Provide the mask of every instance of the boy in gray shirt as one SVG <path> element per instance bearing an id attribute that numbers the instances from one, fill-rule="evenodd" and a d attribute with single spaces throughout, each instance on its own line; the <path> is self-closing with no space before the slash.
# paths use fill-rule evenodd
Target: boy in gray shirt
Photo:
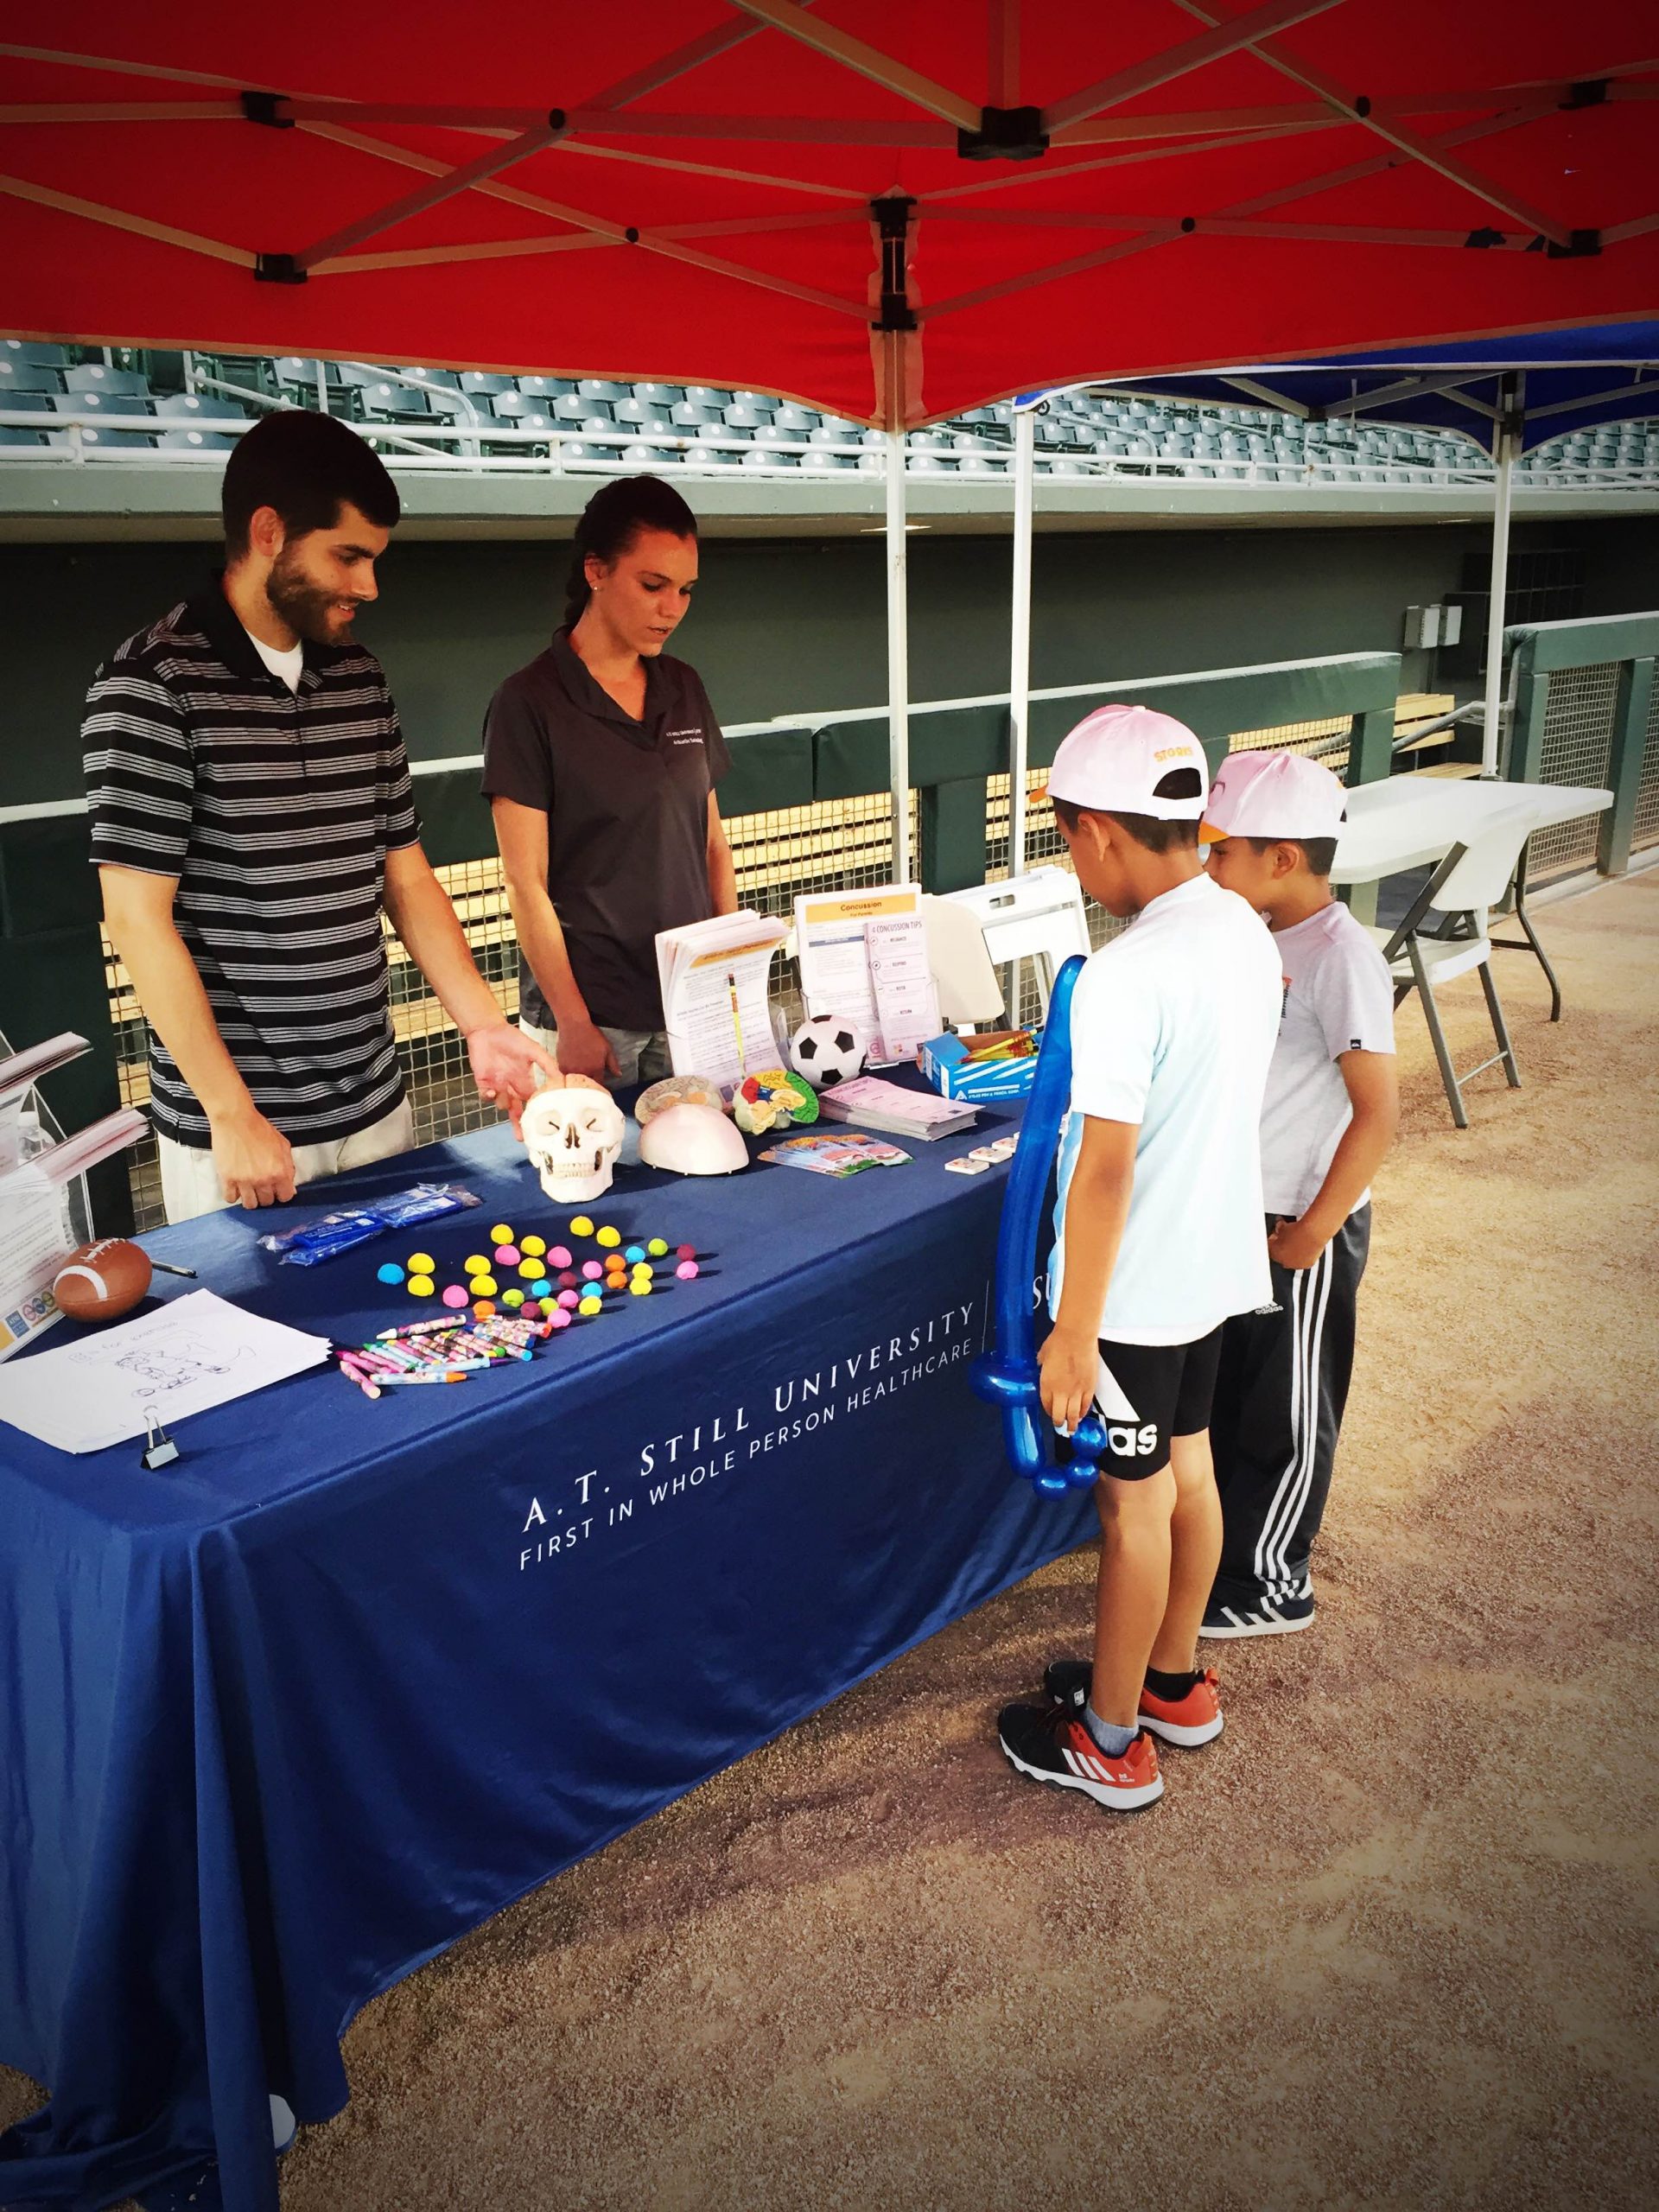
<path id="1" fill-rule="evenodd" d="M 1283 1010 L 1260 1124 L 1263 1191 L 1274 1305 L 1226 1322 L 1211 1427 L 1224 1520 L 1223 1556 L 1201 1632 L 1208 1639 L 1284 1633 L 1310 1625 L 1315 1615 L 1308 1557 L 1322 1517 L 1353 1361 L 1357 1295 L 1370 1244 L 1370 1181 L 1392 1142 L 1397 1122 L 1392 981 L 1374 938 L 1332 895 L 1329 877 L 1343 811 L 1343 786 L 1319 764 L 1290 752 L 1233 753 L 1217 772 L 1201 836 L 1211 843 L 1210 874 L 1264 914 L 1284 969 Z"/>

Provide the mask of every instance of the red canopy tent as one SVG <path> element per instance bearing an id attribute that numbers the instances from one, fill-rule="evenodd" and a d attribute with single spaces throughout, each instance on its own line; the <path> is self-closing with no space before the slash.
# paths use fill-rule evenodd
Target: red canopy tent
<path id="1" fill-rule="evenodd" d="M 399 10 L 226 10 L 219 0 L 175 0 L 164 12 L 87 0 L 40 22 L 54 45 L 0 44 L 0 317 L 13 335 L 760 387 L 898 430 L 1036 385 L 1628 320 L 1659 308 L 1659 220 L 1646 132 L 1659 86 L 1651 0 L 1135 0 L 1110 10 L 992 0 L 685 0 L 671 12 L 410 0 Z M 894 784 L 904 769 L 902 469 L 890 469 Z"/>
<path id="2" fill-rule="evenodd" d="M 1659 97 L 1653 11 L 1645 0 L 1471 0 L 1452 10 L 1434 0 L 1137 0 L 1111 10 L 941 0 L 697 0 L 645 14 L 495 0 L 486 8 L 226 10 L 217 0 L 176 0 L 164 12 L 87 0 L 39 19 L 49 45 L 0 44 L 0 226 L 7 276 L 0 315 L 15 334 L 768 387 L 868 420 L 921 422 L 1035 385 L 1616 319 L 1659 305 L 1659 231 L 1644 104 Z M 902 340 L 902 410 L 880 371 L 883 332 Z"/>

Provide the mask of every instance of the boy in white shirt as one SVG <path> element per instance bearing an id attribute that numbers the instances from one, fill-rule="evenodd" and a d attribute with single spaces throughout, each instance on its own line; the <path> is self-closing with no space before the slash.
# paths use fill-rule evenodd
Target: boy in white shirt
<path id="1" fill-rule="evenodd" d="M 1274 1303 L 1226 1323 L 1211 1435 L 1224 1523 L 1221 1565 L 1201 1631 L 1205 1638 L 1230 1638 L 1300 1630 L 1315 1618 L 1308 1557 L 1321 1520 L 1352 1368 L 1357 1295 L 1370 1244 L 1370 1182 L 1392 1142 L 1397 1122 L 1392 979 L 1371 936 L 1332 895 L 1329 877 L 1344 804 L 1342 785 L 1319 763 L 1289 753 L 1233 753 L 1217 771 L 1201 836 L 1211 842 L 1210 875 L 1265 915 L 1284 973 L 1284 1007 L 1262 1114 L 1262 1163 Z"/>
<path id="2" fill-rule="evenodd" d="M 1197 1667 L 1197 1638 L 1220 1554 L 1221 1521 L 1207 1433 L 1223 1322 L 1268 1297 L 1256 1128 L 1280 1011 L 1280 969 L 1267 933 L 1248 907 L 1205 875 L 1197 845 L 1208 781 L 1202 745 L 1182 724 L 1141 707 L 1098 709 L 1064 741 L 1048 784 L 1082 887 L 1132 926 L 1090 957 L 1071 1000 L 1071 1103 L 1059 1147 L 1058 1238 L 1050 1281 L 1054 1327 L 1040 1351 L 1042 1405 L 1058 1427 L 1070 1431 L 1092 1408 L 1108 1428 L 1096 1495 L 1103 1529 L 1093 1662 L 1058 1661 L 1046 1670 L 1047 1704 L 1010 1705 L 999 1717 L 1001 1747 L 1017 1770 L 1122 1810 L 1153 1801 L 1164 1789 L 1152 1736 L 1186 1745 L 1210 1741 L 1223 1727 L 1214 1675 Z"/>

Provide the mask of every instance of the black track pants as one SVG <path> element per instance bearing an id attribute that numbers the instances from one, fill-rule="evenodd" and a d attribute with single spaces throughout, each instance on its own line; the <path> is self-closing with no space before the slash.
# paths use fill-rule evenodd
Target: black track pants
<path id="1" fill-rule="evenodd" d="M 1281 1311 L 1236 1316 L 1225 1323 L 1210 1433 L 1224 1516 L 1222 1559 L 1211 1602 L 1243 1609 L 1275 1599 L 1310 1597 L 1309 1553 L 1321 1522 L 1352 1368 L 1357 1291 L 1370 1248 L 1370 1204 L 1355 1211 L 1313 1267 L 1294 1272 L 1272 1267 L 1273 1295 Z"/>

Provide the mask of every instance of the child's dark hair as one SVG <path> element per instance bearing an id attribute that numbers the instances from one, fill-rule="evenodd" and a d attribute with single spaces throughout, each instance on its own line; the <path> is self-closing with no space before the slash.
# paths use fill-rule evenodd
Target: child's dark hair
<path id="1" fill-rule="evenodd" d="M 1338 842 L 1335 838 L 1294 839 L 1247 836 L 1245 841 L 1256 854 L 1265 853 L 1276 844 L 1290 845 L 1300 851 L 1311 874 L 1319 878 L 1329 878 L 1333 866 Z"/>
<path id="2" fill-rule="evenodd" d="M 240 438 L 226 465 L 221 489 L 221 509 L 227 556 L 235 562 L 247 553 L 251 521 L 259 507 L 271 507 L 281 518 L 289 541 L 336 525 L 342 504 L 350 503 L 376 526 L 390 530 L 400 518 L 400 497 L 383 462 L 365 441 L 341 420 L 294 408 L 267 416 Z"/>
<path id="3" fill-rule="evenodd" d="M 646 474 L 613 480 L 594 492 L 576 524 L 571 567 L 567 584 L 565 626 L 575 627 L 586 608 L 592 593 L 585 574 L 585 561 L 591 556 L 612 563 L 628 550 L 641 530 L 656 530 L 683 538 L 696 538 L 696 518 L 679 493 L 657 476 Z"/>
<path id="4" fill-rule="evenodd" d="M 1052 802 L 1057 815 L 1070 832 L 1075 833 L 1083 812 L 1097 810 L 1124 830 L 1138 845 L 1156 855 L 1197 848 L 1198 826 L 1197 818 L 1173 820 L 1109 810 L 1087 810 L 1056 797 Z M 1196 768 L 1187 767 L 1172 771 L 1155 785 L 1154 796 L 1169 799 L 1198 798 L 1204 788 Z"/>

